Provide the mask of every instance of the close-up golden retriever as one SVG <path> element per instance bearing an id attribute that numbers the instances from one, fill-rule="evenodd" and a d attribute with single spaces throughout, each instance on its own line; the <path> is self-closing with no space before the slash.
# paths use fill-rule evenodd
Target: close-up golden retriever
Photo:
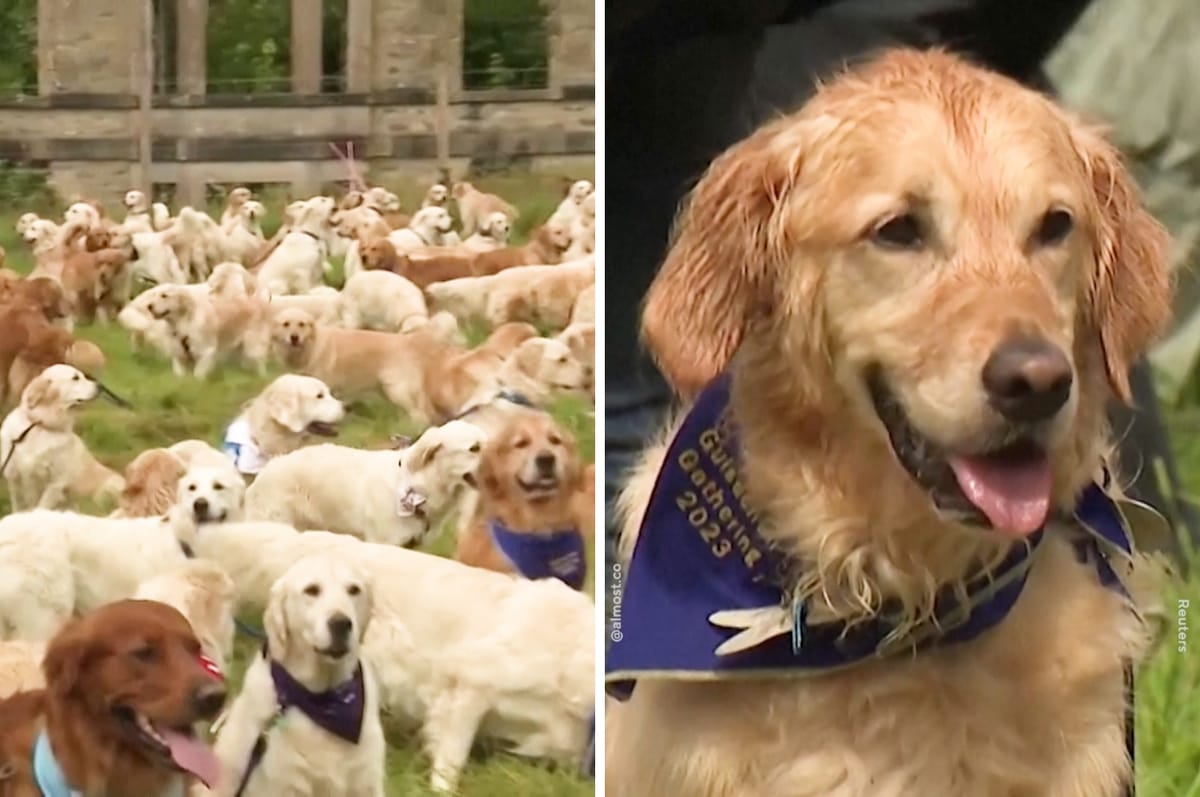
<path id="1" fill-rule="evenodd" d="M 594 478 L 594 471 L 581 461 L 574 440 L 550 415 L 535 409 L 513 408 L 498 432 L 485 443 L 477 472 L 479 499 L 472 522 L 460 532 L 456 557 L 466 564 L 536 578 L 558 578 L 576 589 L 582 588 L 587 570 L 585 551 L 594 534 L 594 493 L 594 486 L 584 480 Z"/>
<path id="2" fill-rule="evenodd" d="M 153 601 L 131 600 L 110 604 L 70 623 L 50 642 L 43 662 L 47 689 L 17 693 L 0 704 L 0 793 L 4 797 L 40 797 L 43 785 L 62 783 L 71 793 L 93 795 L 158 795 L 182 792 L 194 776 L 213 784 L 220 771 L 214 753 L 195 736 L 196 723 L 214 718 L 225 701 L 224 681 L 201 659 L 201 646 L 184 617 L 175 609 Z"/>
<path id="3" fill-rule="evenodd" d="M 896 50 L 826 82 L 803 108 L 766 125 L 716 159 L 693 191 L 644 307 L 643 340 L 703 433 L 649 448 L 622 497 L 624 558 L 623 642 L 610 650 L 606 770 L 609 796 L 766 797 L 1118 797 L 1132 774 L 1125 743 L 1127 667 L 1142 656 L 1150 639 L 1137 608 L 1147 583 L 1117 566 L 1129 593 L 1106 582 L 1094 539 L 1071 517 L 1081 496 L 1099 481 L 1112 445 L 1104 409 L 1111 398 L 1129 401 L 1128 371 L 1168 318 L 1167 234 L 1147 212 L 1114 146 L 1046 97 L 944 52 Z M 716 639 L 699 667 L 678 662 L 672 643 Z M 946 596 L 970 621 L 957 627 L 944 610 Z M 1003 618 L 978 618 L 972 607 L 999 607 Z M 812 644 L 827 645 L 827 662 L 810 656 Z M 754 595 L 761 602 L 740 604 L 729 596 Z M 771 666 L 754 664 L 767 648 Z"/>

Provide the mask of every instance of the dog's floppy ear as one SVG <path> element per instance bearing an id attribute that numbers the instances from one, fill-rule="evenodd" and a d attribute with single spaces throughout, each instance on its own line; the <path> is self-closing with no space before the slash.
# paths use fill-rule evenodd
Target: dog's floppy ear
<path id="1" fill-rule="evenodd" d="M 43 415 L 52 414 L 60 396 L 59 388 L 52 379 L 43 372 L 34 378 L 25 389 L 21 398 L 21 403 L 32 419 L 41 422 Z"/>
<path id="2" fill-rule="evenodd" d="M 786 217 L 780 210 L 799 177 L 804 153 L 820 126 L 816 122 L 792 117 L 768 125 L 716 158 L 688 198 L 677 221 L 674 240 L 645 300 L 642 325 L 643 341 L 673 388 L 684 396 L 696 393 L 725 369 L 741 342 L 746 320 L 756 314 L 770 313 L 774 273 L 788 252 Z"/>
<path id="3" fill-rule="evenodd" d="M 1109 382 L 1115 394 L 1127 404 L 1132 400 L 1128 375 L 1135 361 L 1167 324 L 1170 312 L 1169 233 L 1145 208 L 1136 185 L 1123 164 L 1119 152 L 1096 131 L 1076 122 L 1071 128 L 1074 141 L 1091 183 L 1098 209 L 1094 266 L 1089 278 L 1087 317 L 1098 337 Z"/>
<path id="4" fill-rule="evenodd" d="M 287 655 L 290 638 L 288 627 L 287 606 L 289 585 L 285 579 L 280 579 L 271 586 L 268 603 L 263 620 L 269 648 L 273 655 L 282 657 Z"/>
<path id="5" fill-rule="evenodd" d="M 426 445 L 422 445 L 419 440 L 406 451 L 406 464 L 409 464 L 409 470 L 422 470 L 426 468 L 443 448 L 443 444 L 439 442 Z"/>
<path id="6" fill-rule="evenodd" d="M 86 632 L 86 619 L 75 619 L 70 621 L 56 636 L 48 646 L 42 664 L 42 670 L 45 677 L 48 691 L 60 698 L 65 698 L 77 691 L 81 675 L 92 652 L 92 647 Z"/>
<path id="7" fill-rule="evenodd" d="M 278 423 L 293 432 L 298 433 L 303 431 L 307 425 L 302 410 L 303 398 L 300 391 L 292 389 L 282 389 L 275 387 L 265 398 L 271 418 Z"/>
<path id="8" fill-rule="evenodd" d="M 536 373 L 539 364 L 544 354 L 544 348 L 537 338 L 531 338 L 521 343 L 513 353 L 512 358 L 519 371 L 525 375 L 532 376 Z"/>

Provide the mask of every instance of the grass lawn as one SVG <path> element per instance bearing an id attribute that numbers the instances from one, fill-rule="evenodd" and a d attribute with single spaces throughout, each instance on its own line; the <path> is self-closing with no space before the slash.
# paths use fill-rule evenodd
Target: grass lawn
<path id="1" fill-rule="evenodd" d="M 133 410 L 124 410 L 99 402 L 80 411 L 76 429 L 95 455 L 111 467 L 122 468 L 142 450 L 190 438 L 203 439 L 219 447 L 225 426 L 237 415 L 241 406 L 260 391 L 277 372 L 264 379 L 232 367 L 223 368 L 207 382 L 173 376 L 169 363 L 156 353 L 131 351 L 126 332 L 114 325 L 81 327 L 78 334 L 99 344 L 110 360 L 101 377 L 106 385 L 133 404 Z M 570 771 L 557 771 L 497 751 L 477 750 L 464 774 L 460 793 L 466 797 L 581 797 L 594 794 L 594 783 Z M 518 240 L 533 226 L 550 215 L 560 198 L 560 180 L 523 177 L 502 177 L 477 181 L 481 189 L 500 193 L 519 207 Z M 414 434 L 420 431 L 382 397 L 354 404 L 337 440 L 342 445 L 365 446 L 386 443 L 390 434 Z M 413 733 L 390 728 L 389 737 L 387 795 L 428 795 L 428 764 Z M 564 399 L 551 408 L 554 415 L 577 437 L 582 455 L 591 461 L 594 455 L 594 431 L 590 405 L 583 401 Z M 8 265 L 22 272 L 31 268 L 28 250 L 12 231 L 17 212 L 0 213 L 0 244 L 8 251 Z M 255 641 L 240 637 L 230 674 L 231 685 L 239 682 L 245 661 L 258 648 Z M 453 548 L 452 530 L 446 529 L 428 545 L 430 551 L 445 554 Z M 416 206 L 424 188 L 416 186 L 397 187 L 408 209 Z M 6 489 L 0 481 L 0 516 L 10 511 Z M 275 219 L 284 200 L 274 197 L 265 200 Z M 469 336 L 479 340 L 484 330 L 469 330 Z M 244 618 L 259 627 L 258 618 Z"/>
<path id="2" fill-rule="evenodd" d="M 1169 588 L 1165 601 L 1166 627 L 1153 659 L 1140 670 L 1137 687 L 1137 757 L 1139 794 L 1148 797 L 1200 797 L 1200 551 L 1192 550 L 1190 573 Z M 1184 484 L 1185 494 L 1194 499 L 1200 496 L 1200 406 L 1171 412 L 1168 417 L 1171 436 Z M 1189 627 L 1186 651 L 1180 652 L 1176 638 L 1179 606 L 1182 599 L 1192 604 L 1186 609 Z"/>

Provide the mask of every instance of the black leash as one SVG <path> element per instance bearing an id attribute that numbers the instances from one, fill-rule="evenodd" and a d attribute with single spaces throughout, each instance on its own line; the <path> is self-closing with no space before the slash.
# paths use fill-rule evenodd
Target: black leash
<path id="1" fill-rule="evenodd" d="M 25 440 L 25 439 L 32 430 L 41 424 L 38 422 L 32 422 L 29 426 L 24 429 L 19 436 L 14 439 L 11 446 L 2 463 L 0 463 L 0 475 L 2 475 L 13 456 L 18 445 Z"/>

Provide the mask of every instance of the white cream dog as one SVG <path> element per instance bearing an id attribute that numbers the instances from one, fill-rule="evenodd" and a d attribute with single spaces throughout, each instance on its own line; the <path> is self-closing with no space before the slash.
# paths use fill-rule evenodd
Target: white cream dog
<path id="1" fill-rule="evenodd" d="M 239 795 L 291 795 L 295 797 L 384 797 L 385 742 L 380 719 L 379 689 L 370 660 L 361 656 L 361 646 L 372 612 L 371 587 L 365 574 L 352 562 L 335 556 L 304 559 L 291 566 L 272 587 L 264 622 L 269 644 L 247 669 L 241 692 L 230 708 L 213 750 L 222 762 L 222 779 L 216 793 L 219 797 Z"/>
<path id="2" fill-rule="evenodd" d="M 466 421 L 454 421 L 426 430 L 415 443 L 400 452 L 364 450 L 332 445 L 307 447 L 268 462 L 246 493 L 246 518 L 286 523 L 302 530 L 324 530 L 355 536 L 373 542 L 407 546 L 419 544 L 458 506 L 464 491 L 475 488 L 475 475 L 485 437 L 482 431 Z"/>

